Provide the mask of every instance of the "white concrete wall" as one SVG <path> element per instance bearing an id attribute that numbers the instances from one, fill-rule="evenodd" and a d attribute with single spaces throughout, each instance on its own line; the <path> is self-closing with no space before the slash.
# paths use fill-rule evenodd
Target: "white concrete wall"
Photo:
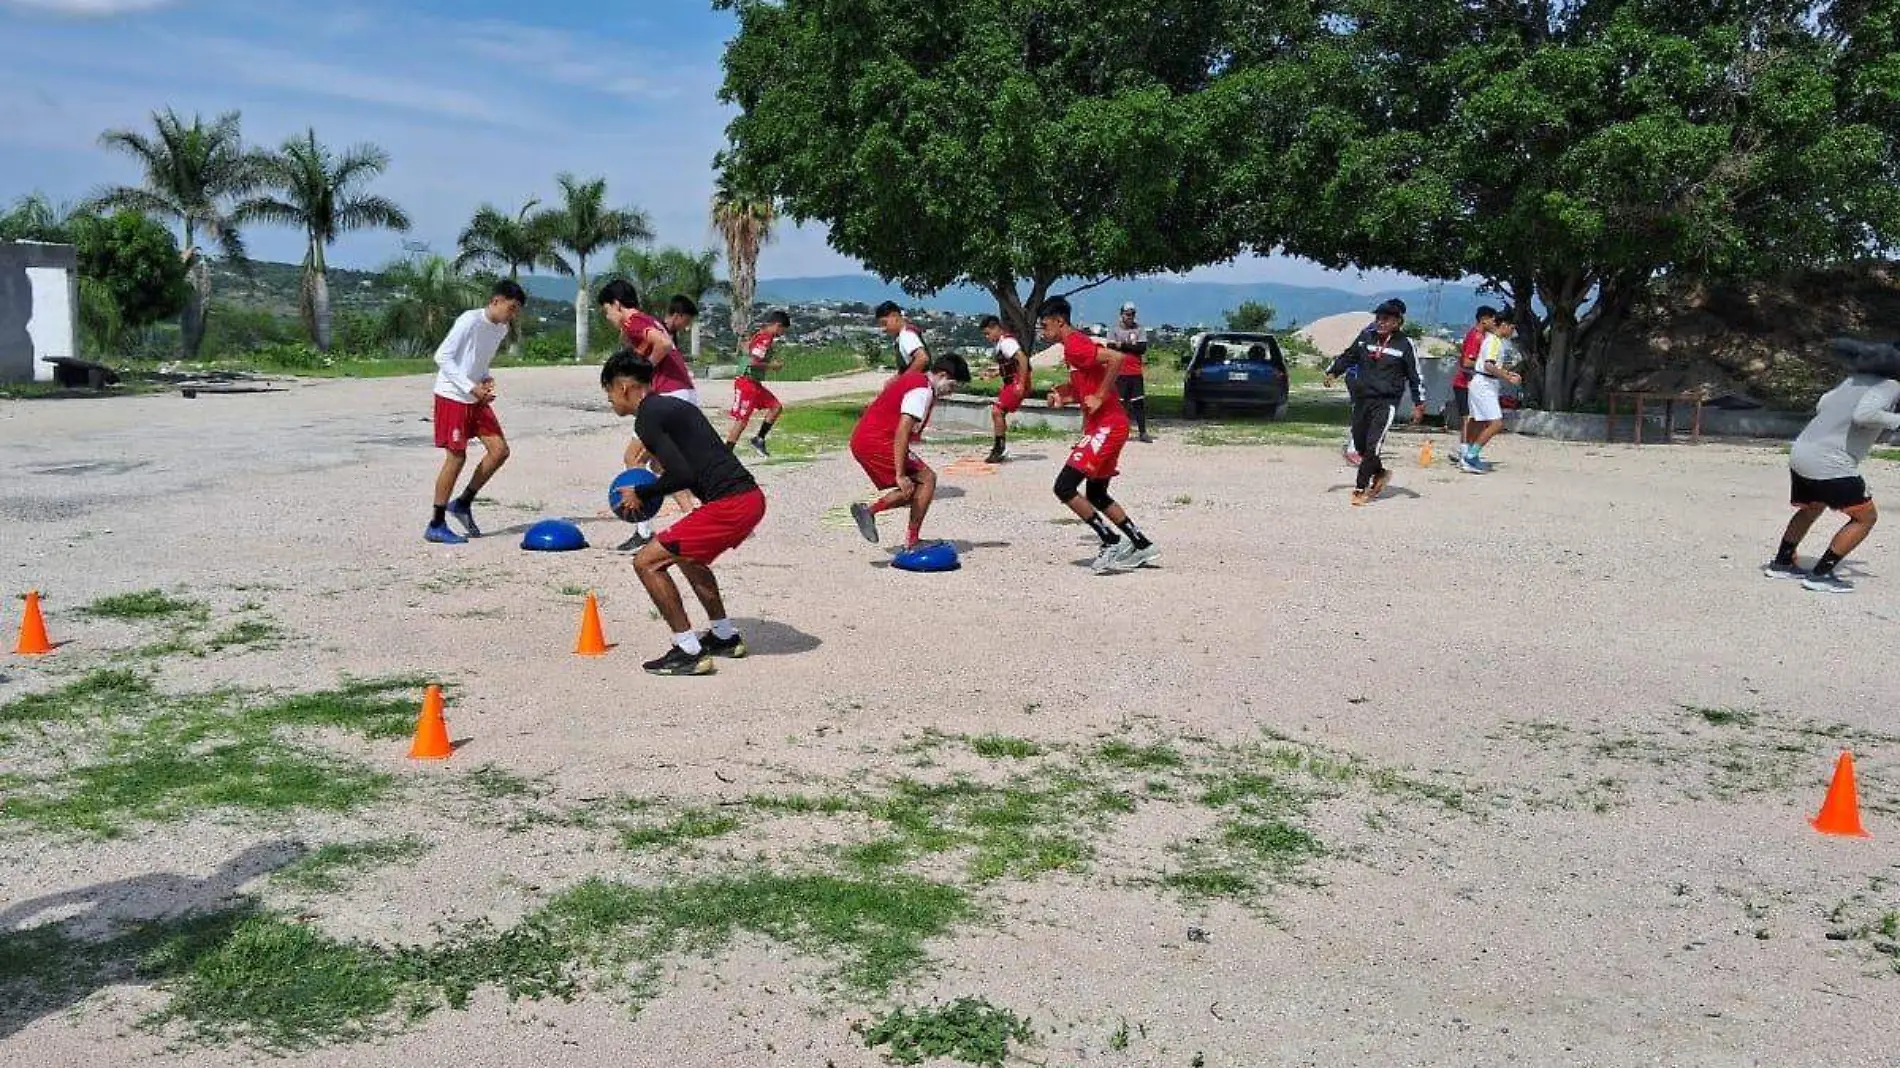
<path id="1" fill-rule="evenodd" d="M 33 313 L 27 325 L 34 347 L 34 381 L 51 381 L 55 377 L 52 359 L 78 357 L 75 334 L 76 310 L 73 305 L 74 280 L 70 272 L 61 268 L 29 267 L 27 271 L 33 294 Z"/>

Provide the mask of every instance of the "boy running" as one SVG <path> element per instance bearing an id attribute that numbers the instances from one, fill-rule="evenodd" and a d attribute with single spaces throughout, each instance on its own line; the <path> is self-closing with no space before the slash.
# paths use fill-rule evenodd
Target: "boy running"
<path id="1" fill-rule="evenodd" d="M 1389 483 L 1390 472 L 1384 467 L 1379 452 L 1395 416 L 1396 406 L 1409 388 L 1414 398 L 1413 423 L 1423 422 L 1424 391 L 1412 342 L 1401 333 L 1405 307 L 1398 301 L 1387 301 L 1376 307 L 1374 324 L 1366 330 L 1329 366 L 1324 383 L 1330 388 L 1340 375 L 1357 370 L 1357 392 L 1352 405 L 1353 447 L 1361 456 L 1352 504 L 1359 507 L 1377 499 Z"/>
<path id="2" fill-rule="evenodd" d="M 1122 304 L 1119 324 L 1110 330 L 1105 347 L 1123 354 L 1117 377 L 1118 396 L 1124 407 L 1134 418 L 1140 443 L 1153 443 L 1148 433 L 1145 397 L 1145 375 L 1144 358 L 1150 344 L 1148 331 L 1137 323 L 1137 306 L 1131 302 Z"/>
<path id="3" fill-rule="evenodd" d="M 1862 544 L 1877 522 L 1877 508 L 1858 469 L 1882 434 L 1900 428 L 1900 416 L 1893 411 L 1900 400 L 1900 348 L 1839 339 L 1833 347 L 1849 360 L 1850 376 L 1819 400 L 1815 415 L 1796 440 L 1790 452 L 1791 503 L 1797 510 L 1786 527 L 1774 560 L 1763 569 L 1766 576 L 1802 579 L 1803 588 L 1814 592 L 1851 593 L 1854 585 L 1834 574 L 1838 563 Z M 1848 518 L 1810 572 L 1804 572 L 1797 563 L 1797 548 L 1818 517 L 1829 508 L 1843 513 Z"/>
<path id="4" fill-rule="evenodd" d="M 657 483 L 626 492 L 646 506 L 672 492 L 690 488 L 701 505 L 669 527 L 634 556 L 635 571 L 673 634 L 673 643 L 664 655 L 642 665 L 647 672 L 662 675 L 707 675 L 715 672 L 712 656 L 743 658 L 748 650 L 727 615 L 716 578 L 710 569 L 717 558 L 749 537 L 765 514 L 766 500 L 758 485 L 695 404 L 653 391 L 657 368 L 631 351 L 622 349 L 609 358 L 601 372 L 601 384 L 617 417 L 635 416 L 634 435 L 665 467 Z M 677 565 L 709 617 L 710 629 L 701 635 L 693 632 L 679 589 L 667 570 Z"/>
<path id="5" fill-rule="evenodd" d="M 1052 298 L 1038 308 L 1039 328 L 1045 340 L 1062 344 L 1064 362 L 1069 370 L 1069 383 L 1050 392 L 1048 402 L 1055 409 L 1072 400 L 1083 408 L 1083 438 L 1074 448 L 1054 484 L 1054 495 L 1097 534 L 1102 548 L 1091 566 L 1095 574 L 1133 570 L 1152 562 L 1160 553 L 1109 493 L 1110 482 L 1118 473 L 1118 459 L 1129 433 L 1129 419 L 1115 390 L 1122 357 L 1072 325 L 1072 308 L 1065 298 Z"/>
<path id="6" fill-rule="evenodd" d="M 767 317 L 764 325 L 747 343 L 748 367 L 734 383 L 734 399 L 728 413 L 732 421 L 726 440 L 729 447 L 735 446 L 749 424 L 755 411 L 764 414 L 759 431 L 748 443 L 762 456 L 770 457 L 765 441 L 782 411 L 782 404 L 764 384 L 766 373 L 783 369 L 783 362 L 770 358 L 774 345 L 790 328 L 789 315 L 783 311 L 773 311 Z"/>
<path id="7" fill-rule="evenodd" d="M 665 324 L 642 312 L 636 287 L 625 279 L 605 283 L 596 296 L 604 317 L 620 330 L 626 348 L 654 366 L 653 392 L 698 406 L 699 397 L 693 377 L 676 341 L 678 329 L 689 328 L 698 308 L 688 297 L 676 296 L 670 306 Z M 658 473 L 658 465 L 637 437 L 629 442 L 622 459 L 627 468 L 645 467 Z M 636 522 L 634 534 L 617 547 L 618 551 L 634 551 L 645 545 L 654 535 L 651 521 Z M 691 498 L 682 492 L 676 499 L 682 511 L 691 511 Z"/>
<path id="8" fill-rule="evenodd" d="M 425 541 L 457 546 L 482 535 L 471 512 L 477 495 L 509 457 L 509 448 L 493 408 L 496 387 L 488 369 L 525 302 L 525 293 L 518 283 L 505 279 L 495 283 L 486 307 L 469 310 L 458 317 L 434 355 L 439 371 L 434 387 L 435 445 L 446 453 L 435 484 L 432 517 L 425 531 Z M 453 492 L 465 464 L 469 439 L 479 439 L 485 452 L 460 497 Z M 445 518 L 452 515 L 466 532 L 466 537 L 450 529 Z"/>
<path id="9" fill-rule="evenodd" d="M 995 443 L 986 463 L 1001 463 L 1009 459 L 1007 444 L 1008 416 L 1020 409 L 1031 381 L 1030 358 L 1018 340 L 1006 331 L 998 317 L 990 314 L 981 321 L 980 327 L 985 338 L 991 344 L 996 366 L 984 373 L 985 378 L 1000 378 L 1002 382 L 998 397 L 990 409 Z"/>
<path id="10" fill-rule="evenodd" d="M 1452 379 L 1452 387 L 1459 428 L 1461 450 L 1459 459 L 1462 459 L 1462 447 L 1469 445 L 1472 439 L 1472 429 L 1469 405 L 1469 388 L 1476 360 L 1497 319 L 1498 310 L 1489 306 L 1482 306 L 1477 309 L 1474 324 L 1461 341 L 1459 363 Z"/>
<path id="11" fill-rule="evenodd" d="M 1491 467 L 1480 458 L 1483 447 L 1502 430 L 1501 382 L 1521 383 L 1521 376 L 1504 368 L 1507 343 L 1515 334 L 1514 316 L 1509 310 L 1493 315 L 1490 327 L 1482 341 L 1479 353 L 1473 362 L 1468 389 L 1469 412 L 1467 441 L 1459 462 L 1460 469 L 1468 473 L 1488 473 Z"/>
<path id="12" fill-rule="evenodd" d="M 898 373 L 924 373 L 931 364 L 931 359 L 920 330 L 906 319 L 902 308 L 894 302 L 885 301 L 874 310 L 874 317 L 887 334 L 893 338 L 896 350 L 895 365 Z"/>
<path id="13" fill-rule="evenodd" d="M 906 372 L 895 376 L 865 410 L 850 439 L 851 451 L 876 488 L 887 492 L 872 504 L 854 503 L 850 511 L 862 536 L 875 545 L 879 541 L 875 516 L 903 505 L 910 507 L 906 549 L 919 545 L 921 526 L 935 497 L 936 473 L 911 449 L 927 425 L 936 399 L 951 394 L 957 384 L 969 382 L 970 375 L 964 360 L 953 353 L 935 359 L 928 372 Z"/>

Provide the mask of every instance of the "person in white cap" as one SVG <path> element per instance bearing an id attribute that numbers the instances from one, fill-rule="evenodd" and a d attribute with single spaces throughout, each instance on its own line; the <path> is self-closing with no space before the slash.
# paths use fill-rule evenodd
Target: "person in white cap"
<path id="1" fill-rule="evenodd" d="M 1122 362 L 1117 379 L 1117 391 L 1123 406 L 1134 419 L 1138 432 L 1137 441 L 1150 444 L 1154 439 L 1149 435 L 1146 415 L 1144 358 L 1149 346 L 1149 332 L 1137 322 L 1137 306 L 1130 302 L 1122 304 L 1119 323 L 1110 330 L 1104 347 L 1122 353 Z"/>

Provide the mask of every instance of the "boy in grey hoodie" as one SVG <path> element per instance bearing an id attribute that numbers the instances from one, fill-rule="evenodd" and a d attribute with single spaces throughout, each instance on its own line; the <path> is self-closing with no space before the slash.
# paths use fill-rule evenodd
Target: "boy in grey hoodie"
<path id="1" fill-rule="evenodd" d="M 1834 573 L 1836 566 L 1865 540 L 1877 521 L 1876 506 L 1858 469 L 1883 432 L 1900 429 L 1900 348 L 1843 339 L 1833 342 L 1835 350 L 1846 359 L 1851 374 L 1819 400 L 1815 416 L 1794 442 L 1790 455 L 1791 503 L 1797 510 L 1788 523 L 1775 558 L 1763 569 L 1766 576 L 1800 579 L 1805 590 L 1848 594 L 1854 586 Z M 1810 571 L 1804 571 L 1797 562 L 1796 548 L 1818 518 L 1828 508 L 1842 512 L 1848 519 Z"/>

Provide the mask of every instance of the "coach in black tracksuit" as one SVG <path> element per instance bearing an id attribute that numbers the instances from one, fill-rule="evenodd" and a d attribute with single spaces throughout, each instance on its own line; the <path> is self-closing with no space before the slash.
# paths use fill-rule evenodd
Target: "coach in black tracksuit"
<path id="1" fill-rule="evenodd" d="M 1361 457 L 1353 503 L 1362 504 L 1379 496 L 1390 477 L 1379 456 L 1380 446 L 1393 421 L 1397 406 L 1409 388 L 1414 400 L 1413 423 L 1423 422 L 1425 396 L 1413 342 L 1401 333 L 1406 306 L 1395 300 L 1384 302 L 1375 309 L 1375 321 L 1328 367 L 1326 383 L 1329 387 L 1338 376 L 1356 370 L 1357 387 L 1352 406 L 1352 440 Z"/>

